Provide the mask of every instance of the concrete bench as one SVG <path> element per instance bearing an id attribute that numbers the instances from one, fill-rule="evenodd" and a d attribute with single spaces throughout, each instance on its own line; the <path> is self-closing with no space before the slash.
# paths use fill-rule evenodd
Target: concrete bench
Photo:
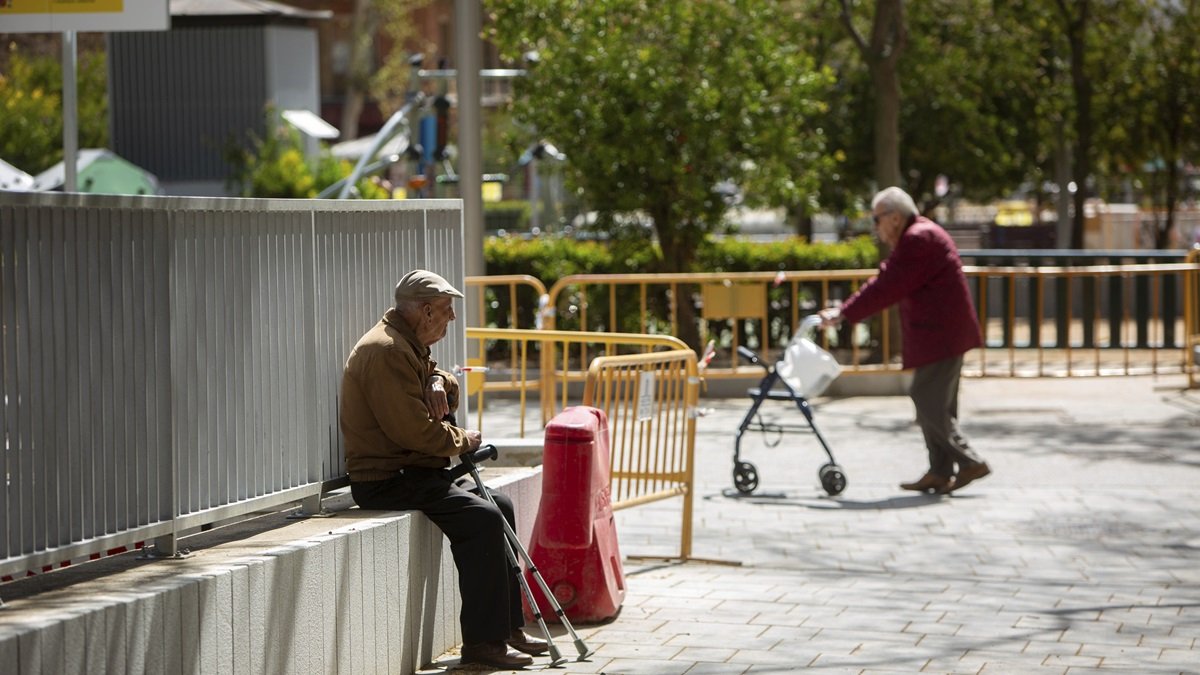
<path id="1" fill-rule="evenodd" d="M 25 675 L 58 675 L 62 673 L 343 673 L 349 675 L 370 672 L 411 674 L 460 642 L 458 584 L 448 544 L 438 529 L 419 512 L 381 512 L 352 509 L 344 495 L 330 517 L 299 520 L 197 551 L 185 559 L 144 562 L 111 559 L 104 564 L 125 565 L 123 569 L 9 601 L 0 612 L 0 672 Z M 490 486 L 514 499 L 518 515 L 518 534 L 528 540 L 541 494 L 541 469 L 484 468 L 483 476 Z M 88 565 L 47 576 L 87 573 Z"/>
<path id="2" fill-rule="evenodd" d="M 528 467 L 539 466 L 543 463 L 544 439 L 540 432 L 536 436 L 523 438 L 515 437 L 509 437 L 493 438 L 485 436 L 484 442 L 496 446 L 498 451 L 497 466 L 510 467 Z"/>

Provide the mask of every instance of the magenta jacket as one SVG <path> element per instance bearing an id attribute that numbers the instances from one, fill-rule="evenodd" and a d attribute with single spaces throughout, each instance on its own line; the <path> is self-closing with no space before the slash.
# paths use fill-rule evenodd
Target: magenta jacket
<path id="1" fill-rule="evenodd" d="M 859 322 L 898 302 L 903 335 L 902 358 L 904 368 L 914 368 L 960 355 L 982 344 L 980 328 L 960 259 L 953 241 L 942 227 L 919 215 L 908 225 L 888 258 L 880 264 L 879 274 L 865 283 L 842 306 L 842 315 L 849 324 Z"/>

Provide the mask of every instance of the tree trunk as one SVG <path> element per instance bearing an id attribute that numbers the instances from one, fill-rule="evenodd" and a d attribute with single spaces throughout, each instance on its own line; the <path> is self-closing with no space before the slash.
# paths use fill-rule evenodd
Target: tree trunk
<path id="1" fill-rule="evenodd" d="M 676 225 L 671 219 L 668 208 L 663 208 L 652 214 L 662 253 L 661 272 L 674 273 L 690 271 L 694 260 L 694 247 L 686 241 L 685 228 Z M 693 299 L 695 291 L 694 284 L 680 284 L 676 289 L 675 295 L 670 299 L 676 321 L 676 335 L 700 355 L 703 350 Z"/>
<path id="2" fill-rule="evenodd" d="M 376 22 L 371 6 L 372 0 L 355 0 L 350 29 L 351 49 L 348 78 L 340 128 L 342 140 L 351 140 L 358 137 L 359 129 L 359 121 L 364 105 L 370 72 Z"/>
<path id="3" fill-rule="evenodd" d="M 1171 233 L 1175 225 L 1175 212 L 1178 201 L 1179 185 L 1180 181 L 1178 165 L 1175 161 L 1169 161 L 1165 168 L 1166 174 L 1165 197 L 1165 223 L 1156 232 L 1156 239 L 1155 244 L 1157 249 L 1165 249 L 1169 247 Z"/>
<path id="4" fill-rule="evenodd" d="M 813 217 L 803 209 L 798 207 L 788 208 L 788 215 L 794 224 L 794 229 L 796 236 L 804 238 L 807 241 L 811 242 L 813 237 Z"/>
<path id="5" fill-rule="evenodd" d="M 1056 226 L 1056 247 L 1062 249 L 1070 248 L 1072 227 L 1071 216 L 1071 203 L 1072 195 L 1069 189 L 1071 170 L 1070 150 L 1065 139 L 1065 125 L 1060 119 L 1057 126 L 1057 138 L 1054 151 L 1054 170 L 1055 180 L 1059 188 L 1056 203 L 1058 218 Z"/>
<path id="6" fill-rule="evenodd" d="M 1059 0 L 1058 5 L 1064 18 L 1070 50 L 1072 88 L 1076 107 L 1076 144 L 1074 148 L 1074 164 L 1073 168 L 1076 191 L 1074 195 L 1074 212 L 1071 235 L 1071 248 L 1083 249 L 1084 221 L 1084 205 L 1088 195 L 1087 183 L 1091 170 L 1091 145 L 1093 133 L 1092 104 L 1092 86 L 1086 70 L 1086 34 L 1089 18 L 1090 0 L 1078 0 L 1071 5 L 1078 8 L 1077 14 L 1069 10 L 1064 0 Z"/>
<path id="7" fill-rule="evenodd" d="M 895 59 L 877 59 L 871 69 L 871 73 L 876 92 L 876 105 L 874 119 L 875 176 L 880 189 L 892 186 L 901 186 L 901 180 L 899 138 L 899 120 L 901 95 L 899 79 Z"/>
<path id="8" fill-rule="evenodd" d="M 899 118 L 901 95 L 898 62 L 907 42 L 907 33 L 903 0 L 876 0 L 870 40 L 866 40 L 855 28 L 848 0 L 841 0 L 841 22 L 858 49 L 870 72 L 876 95 L 874 117 L 875 177 L 879 188 L 901 185 L 899 134 Z"/>

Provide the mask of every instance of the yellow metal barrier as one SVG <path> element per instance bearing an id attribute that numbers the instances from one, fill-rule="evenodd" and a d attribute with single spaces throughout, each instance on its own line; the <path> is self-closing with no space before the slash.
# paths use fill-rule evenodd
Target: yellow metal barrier
<path id="1" fill-rule="evenodd" d="M 602 409 L 607 413 L 611 443 L 611 478 L 613 509 L 621 509 L 678 496 L 683 498 L 680 557 L 686 561 L 691 555 L 694 484 L 694 450 L 699 381 L 695 352 L 687 348 L 673 351 L 632 355 L 599 357 L 593 360 L 587 374 L 583 404 Z"/>
<path id="2" fill-rule="evenodd" d="M 598 274 L 565 276 L 554 284 L 548 292 L 548 306 L 555 311 L 549 315 L 547 326 L 562 326 L 564 313 L 585 330 L 589 325 L 590 287 L 601 287 L 607 300 L 606 326 L 618 325 L 618 288 L 627 287 L 636 294 L 640 320 L 638 328 L 643 332 L 654 328 L 673 335 L 679 334 L 677 300 L 682 286 L 699 285 L 702 303 L 700 318 L 710 321 L 734 322 L 729 353 L 735 354 L 739 338 L 736 322 L 748 319 L 757 322 L 760 351 L 767 352 L 771 347 L 767 328 L 769 309 L 768 293 L 770 289 L 785 288 L 788 295 L 790 328 L 794 330 L 802 318 L 847 296 L 863 282 L 876 274 L 877 270 L 833 270 L 825 271 L 649 274 Z M 858 341 L 852 342 L 845 357 L 852 371 L 898 370 L 900 365 L 891 363 L 895 354 L 889 339 L 891 331 L 886 313 L 880 319 L 883 339 L 880 345 L 882 364 L 864 364 Z M 705 372 L 705 378 L 758 378 L 760 374 L 757 367 L 738 365 L 734 359 L 728 366 L 710 365 Z M 668 302 L 667 316 L 656 317 L 650 310 L 654 299 Z M 830 291 L 836 286 L 846 291 L 836 296 Z M 830 347 L 826 338 L 823 346 Z"/>
<path id="3" fill-rule="evenodd" d="M 969 266 L 964 268 L 973 288 L 986 346 L 968 356 L 967 376 L 1086 376 L 1195 371 L 1192 353 L 1199 340 L 1196 280 L 1200 264 L 1194 252 L 1186 263 L 1047 267 L 1003 267 Z M 724 323 L 725 339 L 717 359 L 705 371 L 705 378 L 757 378 L 758 369 L 739 365 L 734 357 L 741 332 L 756 334 L 760 353 L 771 350 L 771 326 L 784 321 L 788 330 L 779 331 L 782 338 L 793 333 L 801 318 L 844 298 L 878 272 L 871 270 L 599 275 L 572 275 L 561 279 L 548 290 L 549 307 L 556 311 L 547 319 L 548 326 L 578 325 L 582 330 L 619 325 L 618 307 L 638 303 L 638 325 L 624 327 L 639 332 L 679 333 L 677 303 L 682 287 L 697 286 L 702 304 L 699 319 Z M 820 336 L 823 346 L 833 352 L 847 374 L 900 370 L 899 351 L 894 337 L 898 334 L 885 313 L 860 326 Z M 1181 284 L 1184 288 L 1184 316 L 1180 316 L 1173 291 Z M 841 337 L 841 345 L 831 344 L 831 337 Z M 772 295 L 779 308 L 772 312 Z M 597 311 L 592 304 L 608 306 Z"/>
<path id="4" fill-rule="evenodd" d="M 1175 334 L 1186 325 L 1187 300 L 1184 304 L 1185 318 L 1163 308 L 1163 289 L 1170 280 L 1182 279 L 1186 295 L 1190 277 L 1196 273 L 1196 263 L 1182 263 L 1053 267 L 963 267 L 978 289 L 976 301 L 986 345 L 968 357 L 964 374 L 980 376 L 1101 376 L 1184 371 L 1185 358 L 1175 362 L 1162 354 L 1186 355 L 1186 351 L 1165 342 L 1168 330 Z M 1032 288 L 1034 299 L 1023 316 L 1017 316 L 1018 287 Z M 1046 316 L 1045 303 L 1052 284 L 1060 290 L 1058 315 Z M 1134 296 L 1137 282 L 1145 284 L 1148 306 L 1138 307 Z M 994 285 L 1001 289 L 1000 310 L 992 313 L 989 292 Z M 1103 305 L 1101 289 L 1106 284 L 1110 295 L 1117 295 L 1117 307 Z M 1134 307 L 1143 315 L 1140 321 L 1129 314 Z M 1003 344 L 1003 351 L 987 345 Z M 1082 316 L 1074 315 L 1077 305 Z"/>
<path id="5" fill-rule="evenodd" d="M 484 385 L 473 391 L 477 398 L 474 409 L 479 412 L 477 427 L 482 428 L 485 393 L 510 392 L 519 396 L 520 410 L 519 435 L 524 438 L 526 431 L 526 415 L 529 391 L 537 392 L 541 421 L 537 428 L 539 432 L 555 413 L 568 405 L 570 387 L 586 381 L 588 348 L 611 355 L 632 351 L 674 350 L 687 349 L 685 343 L 673 336 L 573 331 L 469 328 L 465 329 L 468 344 L 477 343 L 479 353 L 506 351 L 512 356 L 489 364 L 490 371 Z"/>
<path id="6" fill-rule="evenodd" d="M 541 328 L 537 323 L 539 300 L 546 295 L 546 288 L 540 280 L 530 275 L 497 275 L 493 276 L 470 276 L 465 279 L 467 287 L 480 289 L 478 296 L 478 317 L 488 317 L 487 306 L 489 300 L 487 291 L 491 290 L 496 304 L 506 309 L 498 316 L 493 313 L 493 319 L 498 327 L 519 329 L 523 327 L 522 315 L 520 308 L 524 307 L 531 310 L 528 314 L 532 320 L 524 328 Z"/>

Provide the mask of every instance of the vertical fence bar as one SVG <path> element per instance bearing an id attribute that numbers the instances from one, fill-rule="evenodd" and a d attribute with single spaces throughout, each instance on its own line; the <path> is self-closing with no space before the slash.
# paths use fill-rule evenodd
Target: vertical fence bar
<path id="1" fill-rule="evenodd" d="M 451 276 L 460 275 L 461 214 L 451 202 L 340 205 L 328 202 L 241 200 L 185 200 L 169 198 L 4 193 L 0 195 L 0 447 L 5 468 L 0 519 L 0 575 L 154 539 L 170 548 L 180 527 L 195 527 L 207 518 L 226 517 L 293 501 L 312 484 L 337 477 L 336 385 L 349 343 L 370 326 L 342 309 L 350 299 L 376 318 L 383 308 L 378 301 L 398 274 L 396 260 L 424 263 L 430 251 L 412 249 L 398 230 L 426 231 L 426 211 L 445 215 L 428 220 L 439 238 L 435 252 Z M 344 263 L 355 228 L 372 221 L 386 227 L 391 249 L 365 252 L 362 268 Z M 323 211 L 337 226 L 319 235 L 314 212 Z M 371 291 L 362 301 L 346 297 L 350 285 Z M 389 282 L 363 278 L 365 270 L 384 270 Z M 334 240 L 330 251 L 316 249 L 318 236 Z M 456 344 L 446 349 L 456 358 L 464 349 Z"/>

